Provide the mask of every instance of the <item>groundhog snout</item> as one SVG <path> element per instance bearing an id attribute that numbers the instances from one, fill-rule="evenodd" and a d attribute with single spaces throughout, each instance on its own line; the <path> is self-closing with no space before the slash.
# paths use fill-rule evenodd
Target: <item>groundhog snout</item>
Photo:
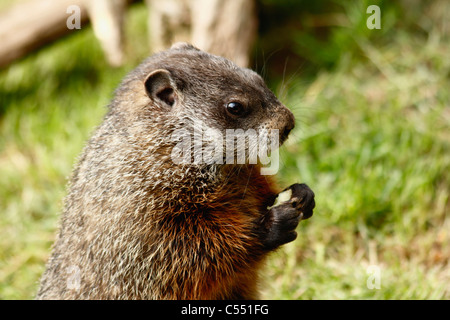
<path id="1" fill-rule="evenodd" d="M 289 134 L 295 126 L 295 118 L 293 114 L 288 108 L 283 105 L 280 108 L 280 123 L 281 125 L 279 131 L 280 129 L 280 143 L 283 143 L 287 138 Z"/>

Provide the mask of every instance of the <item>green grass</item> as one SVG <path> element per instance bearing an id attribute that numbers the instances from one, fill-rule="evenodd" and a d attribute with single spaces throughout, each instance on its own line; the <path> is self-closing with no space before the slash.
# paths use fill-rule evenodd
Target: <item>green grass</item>
<path id="1" fill-rule="evenodd" d="M 263 298 L 278 299 L 450 299 L 449 199 L 450 173 L 450 83 L 449 36 L 431 25 L 416 33 L 402 29 L 394 30 L 376 43 L 356 34 L 352 40 L 358 48 L 341 54 L 335 68 L 318 69 L 313 81 L 294 74 L 276 88 L 283 100 L 296 114 L 297 126 L 282 150 L 283 165 L 279 174 L 281 186 L 300 181 L 308 183 L 315 192 L 317 205 L 314 216 L 299 225 L 297 240 L 274 253 L 268 260 L 262 287 Z M 123 76 L 147 55 L 146 12 L 141 4 L 131 10 L 128 22 L 128 65 L 118 69 L 108 67 L 89 26 L 0 72 L 0 259 L 0 299 L 32 299 L 55 235 L 68 176 L 85 142 L 95 126 L 99 124 L 114 90 Z M 367 286 L 369 264 L 380 267 L 381 288 L 371 290 Z"/>
<path id="2" fill-rule="evenodd" d="M 343 58 L 334 72 L 321 72 L 313 83 L 305 86 L 295 85 L 285 102 L 293 108 L 300 125 L 288 142 L 284 155 L 285 165 L 281 176 L 287 184 L 300 180 L 307 182 L 316 193 L 317 210 L 311 220 L 301 223 L 298 241 L 284 249 L 270 263 L 267 279 L 276 279 L 267 290 L 266 297 L 314 299 L 320 298 L 331 299 L 435 299 L 450 298 L 449 196 L 450 176 L 450 97 L 449 88 L 450 62 L 446 56 L 449 49 L 449 39 L 432 32 L 427 39 L 408 36 L 398 32 L 388 44 L 376 48 L 369 43 L 358 40 L 367 59 L 358 61 L 348 56 Z M 381 289 L 369 290 L 366 284 L 368 277 L 367 268 L 371 264 L 381 268 Z"/>

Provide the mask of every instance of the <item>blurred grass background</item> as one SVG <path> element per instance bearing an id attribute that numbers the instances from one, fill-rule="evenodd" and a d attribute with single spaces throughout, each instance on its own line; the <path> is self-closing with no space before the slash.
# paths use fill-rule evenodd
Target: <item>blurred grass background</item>
<path id="1" fill-rule="evenodd" d="M 296 115 L 298 125 L 281 151 L 283 164 L 279 176 L 281 185 L 304 181 L 315 191 L 317 207 L 312 218 L 299 224 L 299 238 L 273 254 L 268 261 L 262 286 L 263 298 L 276 299 L 450 299 L 449 237 L 450 139 L 450 71 L 449 6 L 446 1 L 321 1 L 259 0 L 260 25 L 258 41 L 254 51 L 254 68 L 263 74 L 269 85 Z M 100 122 L 115 88 L 124 75 L 148 55 L 145 6 L 139 2 L 130 8 L 127 19 L 127 64 L 117 70 L 108 66 L 89 26 L 0 71 L 0 299 L 31 299 L 34 295 L 58 225 L 67 180 L 86 139 Z M 366 8 L 373 3 L 381 7 L 381 30 L 368 30 Z M 381 288 L 371 290 L 367 286 L 369 264 L 380 267 Z"/>

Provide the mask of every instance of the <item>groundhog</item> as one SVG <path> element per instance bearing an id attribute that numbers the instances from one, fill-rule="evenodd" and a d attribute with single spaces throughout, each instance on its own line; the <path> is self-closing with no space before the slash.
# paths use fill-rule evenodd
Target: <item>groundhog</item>
<path id="1" fill-rule="evenodd" d="M 178 43 L 168 50 L 153 55 L 126 76 L 117 90 L 102 123 L 96 130 L 84 149 L 70 181 L 60 228 L 37 294 L 36 299 L 258 299 L 258 273 L 269 253 L 297 237 L 296 228 L 300 220 L 309 218 L 315 205 L 313 191 L 303 183 L 289 186 L 292 194 L 289 200 L 273 206 L 280 191 L 271 175 L 261 174 L 262 161 L 251 161 L 250 138 L 246 137 L 243 146 L 248 153 L 242 163 L 226 161 L 231 157 L 216 152 L 213 158 L 198 162 L 198 153 L 207 149 L 194 145 L 183 151 L 194 151 L 177 159 L 181 145 L 179 132 L 196 132 L 199 123 L 225 137 L 230 129 L 254 130 L 262 142 L 267 141 L 261 132 L 272 130 L 279 133 L 276 142 L 282 144 L 294 126 L 294 116 L 271 92 L 257 73 L 237 66 L 227 59 L 204 52 L 187 43 Z M 227 147 L 230 142 L 218 142 L 215 147 Z M 264 151 L 277 152 L 269 147 Z"/>

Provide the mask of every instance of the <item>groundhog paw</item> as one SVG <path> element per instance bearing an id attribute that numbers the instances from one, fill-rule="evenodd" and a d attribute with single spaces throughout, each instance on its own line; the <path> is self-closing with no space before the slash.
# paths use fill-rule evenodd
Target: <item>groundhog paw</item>
<path id="1" fill-rule="evenodd" d="M 313 191 L 306 184 L 295 184 L 284 190 L 290 189 L 293 192 L 289 200 L 282 203 L 271 208 L 265 217 L 263 224 L 263 230 L 262 241 L 265 248 L 269 249 L 274 249 L 279 246 L 292 241 L 296 239 L 297 233 L 295 230 L 298 224 L 301 220 L 310 218 L 313 214 L 313 210 L 315 206 L 314 195 Z"/>
<path id="2" fill-rule="evenodd" d="M 289 201 L 294 207 L 302 213 L 302 219 L 306 219 L 310 218 L 313 214 L 313 210 L 315 207 L 314 192 L 305 184 L 294 184 L 284 190 L 290 189 L 292 192 L 291 198 Z"/>

